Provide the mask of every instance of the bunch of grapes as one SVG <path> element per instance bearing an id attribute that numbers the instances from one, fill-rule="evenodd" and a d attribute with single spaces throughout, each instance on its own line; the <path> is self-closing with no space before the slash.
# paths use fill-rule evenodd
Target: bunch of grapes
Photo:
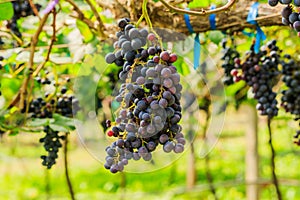
<path id="1" fill-rule="evenodd" d="M 16 36 L 21 37 L 22 37 L 21 31 L 20 33 L 17 23 L 17 20 L 23 17 L 28 17 L 26 16 L 34 15 L 34 13 L 32 9 L 28 0 L 14 0 L 16 1 L 12 1 L 14 11 L 14 15 L 10 21 L 8 22 L 7 26 Z M 34 4 L 38 11 L 39 9 L 40 11 L 41 5 L 39 4 Z"/>
<path id="2" fill-rule="evenodd" d="M 298 121 L 300 127 L 300 65 L 293 60 L 290 55 L 285 55 L 285 60 L 282 61 L 282 72 L 283 76 L 282 79 L 285 84 L 288 88 L 282 91 L 282 93 L 281 101 L 282 101 L 281 105 L 285 110 L 286 112 L 290 113 L 295 116 L 295 121 Z M 294 136 L 295 140 L 295 144 L 300 145 L 300 130 L 298 130 Z"/>
<path id="3" fill-rule="evenodd" d="M 223 61 L 222 67 L 224 70 L 224 74 L 225 74 L 223 82 L 226 85 L 230 85 L 234 83 L 233 78 L 232 74 L 231 76 L 231 71 L 235 68 L 235 64 L 234 60 L 239 58 L 240 56 L 236 49 L 236 45 L 234 45 L 234 42 L 232 37 L 231 44 L 233 44 L 229 47 L 225 46 L 227 45 L 227 41 L 225 38 L 222 42 L 223 53 L 224 53 L 223 57 L 221 58 L 224 62 Z"/>
<path id="4" fill-rule="evenodd" d="M 59 114 L 65 117 L 71 118 L 76 115 L 80 108 L 78 99 L 72 94 L 67 94 L 68 90 L 64 83 L 69 82 L 70 78 L 66 78 L 65 82 L 59 83 L 62 85 L 60 91 L 56 93 L 56 92 L 53 93 L 45 92 L 44 96 L 35 98 L 30 101 L 28 109 L 27 108 L 26 100 L 24 103 L 25 106 L 21 112 L 25 113 L 27 111 L 30 118 L 52 118 L 54 114 Z M 43 143 L 45 149 L 48 153 L 48 155 L 41 155 L 43 162 L 41 163 L 49 169 L 55 164 L 55 161 L 58 156 L 57 155 L 59 148 L 63 146 L 60 141 L 64 139 L 64 136 L 59 136 L 59 132 L 51 129 L 49 126 L 45 126 L 44 129 L 46 136 L 40 139 L 40 143 Z M 47 77 L 43 79 L 37 76 L 36 81 L 43 85 L 48 85 L 52 83 L 56 86 L 58 85 L 50 81 Z"/>
<path id="5" fill-rule="evenodd" d="M 45 126 L 44 128 L 44 132 L 46 133 L 45 137 L 41 138 L 39 142 L 44 143 L 44 148 L 48 153 L 48 155 L 42 155 L 41 158 L 43 161 L 42 160 L 42 165 L 46 166 L 49 170 L 56 162 L 57 157 L 58 159 L 58 152 L 60 147 L 61 149 L 62 145 L 61 140 L 65 140 L 65 136 L 59 136 L 59 132 L 57 131 L 52 130 L 49 126 Z"/>
<path id="6" fill-rule="evenodd" d="M 257 53 L 254 52 L 254 47 L 252 44 L 251 50 L 247 53 L 245 62 L 242 63 L 240 59 L 236 59 L 235 64 L 237 69 L 233 69 L 231 73 L 235 76 L 235 81 L 243 80 L 251 87 L 254 94 L 254 98 L 258 100 L 256 108 L 259 110 L 261 115 L 266 115 L 270 118 L 277 116 L 278 112 L 276 96 L 277 93 L 272 90 L 272 89 L 277 82 L 278 76 L 280 73 L 278 67 L 280 63 L 279 49 L 276 45 L 276 40 L 271 40 L 273 41 L 268 42 L 266 46 L 262 46 L 260 51 Z M 239 69 L 243 70 L 240 75 Z"/>
<path id="7" fill-rule="evenodd" d="M 31 118 L 52 118 L 54 113 L 59 114 L 66 117 L 72 118 L 80 109 L 79 102 L 77 98 L 68 91 L 67 84 L 71 81 L 69 77 L 62 79 L 59 83 L 50 80 L 47 76 L 50 73 L 47 71 L 45 71 L 46 76 L 44 77 L 36 76 L 35 80 L 42 88 L 46 90 L 43 96 L 38 97 L 31 100 L 28 105 L 28 111 L 27 108 L 27 104 L 25 100 L 24 105 L 22 112 L 24 113 L 27 111 Z M 47 91 L 48 85 L 52 85 L 57 88 L 61 87 L 60 90 L 52 92 Z"/>
<path id="8" fill-rule="evenodd" d="M 53 113 L 56 113 L 66 117 L 70 117 L 70 118 L 78 112 L 80 108 L 78 99 L 73 95 L 66 94 L 67 90 L 67 88 L 63 86 L 61 89 L 60 93 L 56 94 L 57 95 L 50 94 L 46 92 L 44 96 L 44 99 L 43 97 L 39 97 L 32 100 L 29 105 L 28 113 L 31 114 L 31 118 L 52 118 Z M 27 111 L 24 107 L 23 112 Z"/>
<path id="9" fill-rule="evenodd" d="M 271 6 L 275 6 L 279 3 L 286 5 L 288 5 L 287 6 L 283 8 L 281 13 L 282 17 L 282 23 L 289 26 L 298 32 L 299 35 L 300 33 L 300 19 L 299 12 L 294 11 L 292 4 L 292 0 L 268 0 L 269 5 Z M 295 7 L 300 7 L 300 0 L 294 0 L 293 3 Z"/>
<path id="10" fill-rule="evenodd" d="M 121 31 L 117 33 L 118 41 L 114 44 L 115 52 L 107 54 L 106 59 L 107 63 L 115 63 L 119 65 L 123 64 L 123 70 L 118 74 L 122 83 L 118 94 L 114 99 L 121 104 L 115 122 L 107 121 L 106 126 L 110 128 L 106 135 L 116 138 L 118 139 L 106 148 L 107 155 L 104 167 L 114 173 L 123 170 L 129 159 L 137 160 L 142 159 L 149 162 L 152 158 L 152 152 L 157 148 L 159 144 L 163 145 L 163 151 L 170 152 L 180 153 L 184 151 L 185 140 L 182 132 L 182 127 L 178 124 L 182 116 L 180 102 L 182 87 L 180 83 L 180 77 L 172 63 L 178 59 L 176 55 L 162 49 L 159 43 L 159 39 L 154 33 L 150 33 L 145 29 L 138 29 L 133 26 L 128 19 L 121 19 L 118 24 Z M 149 48 L 143 48 L 147 43 Z"/>

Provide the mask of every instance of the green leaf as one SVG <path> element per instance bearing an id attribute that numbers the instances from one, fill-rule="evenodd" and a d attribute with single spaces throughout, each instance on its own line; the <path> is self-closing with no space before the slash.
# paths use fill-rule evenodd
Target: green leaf
<path id="1" fill-rule="evenodd" d="M 84 38 L 84 42 L 89 42 L 93 40 L 94 36 L 94 35 L 86 24 L 79 20 L 76 20 L 76 25 L 79 30 L 81 34 Z"/>
<path id="2" fill-rule="evenodd" d="M 8 20 L 12 18 L 14 14 L 13 6 L 11 2 L 1 3 L 1 0 L 0 2 L 0 21 L 3 20 Z"/>
<path id="3" fill-rule="evenodd" d="M 41 119 L 39 118 L 36 118 L 32 119 L 33 120 L 27 122 L 27 125 L 33 127 L 47 126 L 49 123 L 50 122 L 48 118 Z M 50 120 L 53 121 L 55 120 Z"/>
<path id="4" fill-rule="evenodd" d="M 210 31 L 208 34 L 208 38 L 214 43 L 217 45 L 219 45 L 219 44 L 222 40 L 224 37 L 224 33 L 223 35 L 221 31 Z"/>
<path id="5" fill-rule="evenodd" d="M 188 7 L 191 8 L 207 7 L 208 7 L 210 2 L 209 0 L 192 0 L 194 1 L 190 2 Z"/>
<path id="6" fill-rule="evenodd" d="M 226 96 L 233 96 L 240 90 L 244 87 L 246 86 L 246 82 L 244 81 L 240 81 L 236 83 L 229 86 L 225 88 Z"/>
<path id="7" fill-rule="evenodd" d="M 184 58 L 182 57 L 178 57 L 177 61 L 174 63 L 173 64 L 177 69 L 178 73 L 179 73 L 184 76 L 190 74 L 190 70 L 189 67 L 184 60 Z"/>
<path id="8" fill-rule="evenodd" d="M 19 131 L 16 129 L 12 130 L 9 134 L 9 136 L 14 136 L 18 135 Z"/>
<path id="9" fill-rule="evenodd" d="M 62 132 L 72 131 L 70 130 L 75 130 L 74 119 L 62 116 L 62 115 L 57 114 L 53 114 L 53 116 L 54 122 L 50 123 L 50 128 L 51 126 L 51 125 L 60 126 L 64 128 L 66 128 L 64 129 L 68 131 L 64 131 Z"/>
<path id="10" fill-rule="evenodd" d="M 69 131 L 68 128 L 64 127 L 66 126 L 54 124 L 50 124 L 49 126 L 52 130 L 62 132 L 68 132 Z"/>

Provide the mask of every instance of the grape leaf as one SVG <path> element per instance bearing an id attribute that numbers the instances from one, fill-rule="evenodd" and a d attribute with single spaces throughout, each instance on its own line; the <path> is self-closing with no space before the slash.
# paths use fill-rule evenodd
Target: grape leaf
<path id="1" fill-rule="evenodd" d="M 79 20 L 76 20 L 76 25 L 79 30 L 81 34 L 84 38 L 84 42 L 89 42 L 93 40 L 94 36 L 94 35 L 86 24 Z"/>
<path id="2" fill-rule="evenodd" d="M 244 81 L 240 81 L 236 83 L 229 86 L 225 88 L 226 96 L 233 96 L 240 90 L 244 87 L 246 86 L 246 82 Z"/>
<path id="3" fill-rule="evenodd" d="M 57 126 L 61 126 L 61 129 L 63 129 L 63 128 L 68 131 L 64 131 L 62 132 L 72 131 L 70 130 L 75 130 L 74 119 L 62 116 L 62 115 L 57 114 L 53 114 L 53 118 L 55 121 L 51 123 L 50 124 L 50 128 L 51 126 L 51 125 L 55 125 L 56 128 L 60 128 Z"/>
<path id="4" fill-rule="evenodd" d="M 66 126 L 54 124 L 50 124 L 49 126 L 52 130 L 60 132 L 68 132 L 69 131 L 68 128 L 64 127 Z"/>
<path id="5" fill-rule="evenodd" d="M 49 123 L 49 119 L 47 118 L 42 119 L 38 118 L 36 118 L 32 119 L 33 120 L 27 122 L 27 125 L 33 127 L 47 126 Z M 54 121 L 53 119 L 52 121 Z"/>
<path id="6" fill-rule="evenodd" d="M 207 7 L 208 7 L 210 2 L 209 0 L 192 0 L 194 1 L 190 2 L 188 7 L 191 8 Z"/>
<path id="7" fill-rule="evenodd" d="M 178 57 L 177 61 L 174 63 L 173 64 L 176 68 L 178 72 L 179 73 L 184 76 L 190 74 L 190 70 L 189 67 L 184 60 L 183 57 Z"/>
<path id="8" fill-rule="evenodd" d="M 208 34 L 208 38 L 214 43 L 217 45 L 219 45 L 219 44 L 222 40 L 224 37 L 224 33 L 223 35 L 221 31 L 210 31 Z"/>
<path id="9" fill-rule="evenodd" d="M 6 3 L 1 3 L 0 6 L 0 13 L 1 13 L 0 17 L 0 21 L 3 20 L 8 20 L 12 18 L 14 14 L 14 11 L 13 6 L 11 2 L 4 2 Z"/>

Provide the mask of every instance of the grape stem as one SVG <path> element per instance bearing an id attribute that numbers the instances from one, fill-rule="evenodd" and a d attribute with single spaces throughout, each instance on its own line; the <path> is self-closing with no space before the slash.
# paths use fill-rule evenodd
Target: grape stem
<path id="1" fill-rule="evenodd" d="M 221 12 L 227 10 L 234 5 L 234 3 L 238 0 L 228 0 L 228 3 L 225 5 L 219 8 L 217 8 L 213 10 L 204 10 L 202 7 L 201 11 L 194 11 L 182 9 L 176 7 L 171 5 L 164 0 L 160 0 L 161 3 L 166 7 L 172 11 L 174 11 L 181 14 L 187 14 L 197 16 L 201 16 L 208 15 Z"/>
<path id="2" fill-rule="evenodd" d="M 282 200 L 282 198 L 281 191 L 280 191 L 278 179 L 276 174 L 275 157 L 276 156 L 274 148 L 272 141 L 272 136 L 271 123 L 271 119 L 272 118 L 268 117 L 268 122 L 267 122 L 269 137 L 269 144 L 271 151 L 271 165 L 272 177 L 272 181 L 275 187 L 278 200 Z"/>
<path id="3" fill-rule="evenodd" d="M 160 37 L 155 31 L 153 28 L 152 23 L 148 14 L 147 5 L 148 0 L 143 0 L 142 9 L 142 16 L 141 16 L 136 24 L 136 27 L 138 27 L 143 19 L 145 19 L 147 24 L 148 24 L 149 27 L 151 32 L 156 36 L 159 41 L 161 48 L 163 49 L 162 41 Z"/>
<path id="4" fill-rule="evenodd" d="M 139 27 L 140 24 L 144 18 L 144 14 L 142 14 L 138 21 L 136 23 L 136 27 Z"/>

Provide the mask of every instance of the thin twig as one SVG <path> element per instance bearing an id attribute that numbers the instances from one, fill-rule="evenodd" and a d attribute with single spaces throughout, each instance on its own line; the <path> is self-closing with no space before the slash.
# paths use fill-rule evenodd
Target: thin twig
<path id="1" fill-rule="evenodd" d="M 69 174 L 68 165 L 68 134 L 70 133 L 66 133 L 65 135 L 64 150 L 64 160 L 65 174 L 66 178 L 69 191 L 71 199 L 74 200 L 75 200 L 75 196 L 71 181 Z"/>
<path id="2" fill-rule="evenodd" d="M 53 14 L 52 31 L 53 32 L 52 35 L 49 47 L 47 53 L 45 60 L 41 63 L 33 73 L 33 77 L 37 76 L 40 71 L 45 65 L 48 61 L 49 61 L 51 52 L 54 44 L 56 40 L 56 18 L 57 14 L 55 9 L 54 8 L 52 12 Z"/>
<path id="3" fill-rule="evenodd" d="M 176 7 L 171 5 L 164 0 L 160 0 L 161 3 L 166 7 L 172 11 L 183 14 L 187 14 L 197 16 L 202 16 L 217 13 L 224 11 L 228 9 L 232 6 L 233 6 L 236 1 L 237 0 L 229 0 L 227 4 L 219 8 L 217 8 L 213 10 L 206 10 L 202 9 L 201 11 L 194 11 L 182 9 Z"/>
<path id="4" fill-rule="evenodd" d="M 86 1 L 89 5 L 89 6 L 94 14 L 97 20 L 98 24 L 98 30 L 100 34 L 101 39 L 103 37 L 105 37 L 104 30 L 104 25 L 98 12 L 95 7 L 90 0 L 86 0 Z"/>
<path id="5" fill-rule="evenodd" d="M 37 9 L 35 5 L 32 0 L 29 0 L 29 3 L 35 16 L 37 16 L 41 21 L 41 18 Z"/>
<path id="6" fill-rule="evenodd" d="M 271 119 L 272 118 L 268 117 L 268 121 L 267 123 L 268 127 L 269 139 L 269 144 L 271 151 L 271 163 L 272 177 L 272 181 L 275 187 L 278 200 L 282 200 L 282 198 L 281 191 L 280 191 L 278 179 L 276 174 L 275 157 L 276 156 L 274 148 L 272 141 L 272 136 L 271 123 Z"/>
<path id="7" fill-rule="evenodd" d="M 66 0 L 66 2 L 70 3 L 73 7 L 74 11 L 78 14 L 78 16 L 74 16 L 72 15 L 70 16 L 76 18 L 80 20 L 88 25 L 90 29 L 97 31 L 97 29 L 95 27 L 93 22 L 87 18 L 86 18 L 84 14 L 81 10 L 76 4 L 73 0 Z"/>

